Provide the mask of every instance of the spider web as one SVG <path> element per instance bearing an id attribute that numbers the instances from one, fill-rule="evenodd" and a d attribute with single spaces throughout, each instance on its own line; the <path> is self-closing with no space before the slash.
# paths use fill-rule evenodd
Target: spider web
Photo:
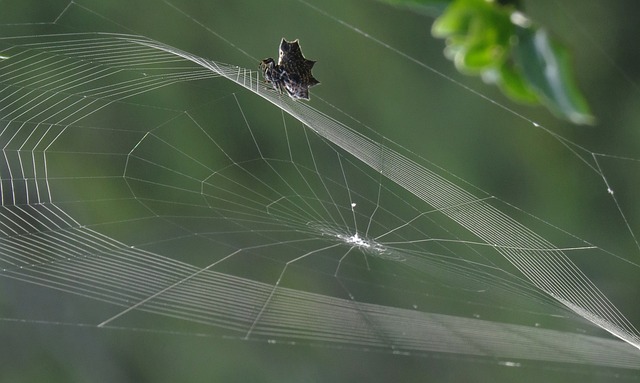
<path id="1" fill-rule="evenodd" d="M 131 32 L 96 4 L 71 1 L 52 23 L 15 25 L 3 36 L 0 65 L 2 128 L 0 244 L 1 277 L 11 292 L 34 286 L 75 308 L 69 312 L 40 309 L 25 315 L 13 306 L 2 313 L 3 320 L 164 333 L 203 334 L 229 339 L 379 351 L 405 355 L 451 354 L 495 361 L 507 367 L 540 361 L 637 370 L 640 338 L 623 294 L 605 284 L 615 277 L 624 286 L 637 286 L 637 238 L 624 181 L 639 169 L 636 158 L 596 153 L 535 123 L 535 127 L 583 169 L 594 190 L 602 190 L 612 204 L 608 212 L 623 231 L 633 253 L 613 251 L 571 233 L 461 179 L 385 137 L 316 96 L 317 103 L 297 102 L 277 93 L 261 80 L 258 71 L 215 61 Z M 382 43 L 310 3 L 298 2 L 300 8 L 356 31 L 357 37 L 378 45 Z M 210 28 L 210 37 L 223 39 L 219 58 L 247 55 Z M 104 23 L 101 34 L 60 31 L 57 27 L 78 28 L 87 20 Z M 173 17 L 199 27 L 203 24 L 177 4 L 167 3 Z M 475 98 L 475 92 L 438 71 L 454 87 Z M 392 46 L 382 45 L 391 55 L 409 58 Z M 44 28 L 44 32 L 21 34 L 23 27 Z M 508 111 L 530 127 L 533 122 L 512 110 Z M 605 266 L 594 269 L 589 260 Z"/>

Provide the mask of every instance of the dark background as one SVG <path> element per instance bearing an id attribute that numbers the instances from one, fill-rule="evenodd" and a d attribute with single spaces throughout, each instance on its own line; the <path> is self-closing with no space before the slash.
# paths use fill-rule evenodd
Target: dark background
<path id="1" fill-rule="evenodd" d="M 557 119 L 543 108 L 516 105 L 481 80 L 459 74 L 442 55 L 444 43 L 429 36 L 433 17 L 371 1 L 314 1 L 311 7 L 297 1 L 175 1 L 192 19 L 161 1 L 60 1 L 55 2 L 2 1 L 1 28 L 3 36 L 48 32 L 101 31 L 140 34 L 206 58 L 254 69 L 260 58 L 275 56 L 280 38 L 299 39 L 306 57 L 319 61 L 313 71 L 322 84 L 312 89 L 310 105 L 340 117 L 331 104 L 363 124 L 352 124 L 367 133 L 365 126 L 400 145 L 493 196 L 631 262 L 627 275 L 619 275 L 621 266 L 608 257 L 575 260 L 598 286 L 612 295 L 612 300 L 634 324 L 640 320 L 637 304 L 639 250 L 603 183 L 601 176 L 585 165 L 597 152 L 619 157 L 597 157 L 631 228 L 637 234 L 640 211 L 636 189 L 640 180 L 639 143 L 640 106 L 637 1 L 524 1 L 525 11 L 572 49 L 578 81 L 598 121 L 594 127 L 575 126 Z M 32 285 L 10 282 L 3 285 L 5 312 L 20 315 L 2 315 L 0 338 L 2 344 L 1 381 L 291 381 L 473 381 L 479 379 L 497 381 L 587 381 L 638 380 L 636 372 L 616 371 L 591 366 L 553 365 L 531 362 L 516 370 L 498 366 L 491 360 L 444 354 L 399 356 L 352 347 L 287 346 L 190 333 L 162 334 L 130 329 L 99 329 L 79 323 L 67 325 L 50 320 L 84 302 Z M 191 107 L 202 96 L 175 94 L 175 109 Z M 571 144 L 565 146 L 552 135 L 557 134 Z M 369 39 L 346 24 L 371 35 Z M 477 96 L 467 86 L 489 99 Z M 545 128 L 533 127 L 532 120 Z"/>

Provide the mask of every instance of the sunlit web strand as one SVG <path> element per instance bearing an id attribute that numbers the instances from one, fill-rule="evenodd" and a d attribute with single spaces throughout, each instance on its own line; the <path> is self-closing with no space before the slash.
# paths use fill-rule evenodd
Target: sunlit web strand
<path id="1" fill-rule="evenodd" d="M 287 106 L 290 113 L 320 134 L 376 169 L 381 170 L 383 174 L 435 207 L 443 208 L 450 205 L 463 203 L 473 197 L 459 189 L 454 189 L 443 179 L 419 167 L 378 144 L 373 144 L 365 138 L 350 131 L 336 122 L 300 103 L 294 104 L 277 97 L 271 101 L 281 107 Z M 516 248 L 540 247 L 549 248 L 553 247 L 544 240 L 537 246 L 541 238 L 503 214 L 486 205 L 478 205 L 479 209 L 473 215 L 456 213 L 449 216 L 489 243 Z M 503 251 L 503 254 L 543 289 L 551 292 L 552 296 L 564 296 L 567 292 L 564 287 L 556 289 L 564 284 L 565 277 L 559 276 L 567 272 L 571 275 L 578 271 L 561 251 L 553 252 L 551 258 L 531 264 L 520 253 Z M 619 318 L 623 318 L 598 290 L 581 275 L 576 279 L 585 282 L 592 290 L 582 298 L 588 301 L 595 299 L 603 310 L 598 309 L 598 316 L 603 315 L 614 322 L 618 322 Z M 623 319 L 623 322 L 607 330 L 630 341 L 629 335 L 635 332 L 632 325 Z M 559 260 L 567 267 L 559 274 L 551 273 L 542 281 L 535 270 L 542 267 L 547 270 L 555 270 L 553 263 Z M 514 237 L 510 234 L 520 232 L 519 240 L 525 240 L 521 243 L 510 243 Z M 267 93 L 255 92 L 268 99 L 273 98 Z M 381 157 L 385 159 L 385 166 L 377 161 Z M 574 291 L 570 294 L 584 295 L 581 291 Z M 253 89 L 242 82 L 235 81 L 249 89 Z M 628 333 L 620 328 L 632 329 Z M 208 64 L 213 69 L 220 66 Z M 429 192 L 424 191 L 428 184 Z M 180 54 L 188 59 L 188 55 Z M 576 299 L 567 297 L 569 301 Z M 510 232 L 509 236 L 503 235 Z"/>
<path id="2" fill-rule="evenodd" d="M 303 0 L 296 0 L 300 3 L 347 28 L 369 40 L 422 67 L 453 83 L 471 93 L 503 109 L 521 119 L 530 123 L 537 128 L 541 129 L 553 137 L 584 163 L 588 167 L 599 174 L 606 185 L 606 179 L 604 174 L 600 168 L 598 163 L 591 163 L 585 155 L 596 155 L 587 149 L 575 143 L 570 141 L 536 122 L 501 103 L 485 95 L 478 91 L 467 86 L 427 64 L 392 46 L 351 24 L 335 16 L 315 5 L 309 3 Z M 624 213 L 620 208 L 618 202 L 613 194 L 608 184 L 607 189 L 618 208 L 619 213 L 632 237 L 638 250 L 640 250 L 640 244 L 627 219 Z M 637 89 L 639 85 L 632 81 L 627 73 L 622 72 L 619 66 L 606 54 L 603 54 L 611 64 Z M 580 24 L 579 26 L 582 32 L 596 45 L 600 52 L 605 53 L 601 46 L 595 42 Z M 573 22 L 577 23 L 574 17 Z"/>
<path id="3" fill-rule="evenodd" d="M 252 314 L 248 315 L 249 320 L 253 320 L 252 325 L 253 330 L 253 334 L 266 334 L 267 336 L 271 334 L 286 334 L 284 336 L 289 332 L 278 332 L 278 330 L 273 327 L 269 326 L 263 327 L 263 324 L 277 323 L 279 321 L 270 322 L 271 319 L 265 316 L 259 317 L 255 316 L 255 312 Z M 210 318 L 210 313 L 205 310 L 193 314 L 192 319 L 198 321 L 206 321 L 206 318 Z M 178 313 L 184 313 L 190 311 L 180 306 L 175 306 L 170 310 L 165 311 L 172 314 L 169 315 L 181 315 Z M 321 118 L 317 118 L 317 122 L 314 126 L 314 129 L 318 129 L 315 131 L 326 133 L 323 125 L 326 121 Z M 268 313 L 271 315 L 277 313 L 278 305 L 275 301 L 268 301 L 269 307 Z M 175 305 L 176 302 L 188 302 L 189 300 L 185 294 L 185 296 L 175 295 L 175 301 L 167 304 L 170 305 Z M 65 269 L 56 267 L 55 271 L 52 273 L 45 273 L 41 274 L 48 278 L 52 278 L 57 275 Z M 278 291 L 278 298 L 285 296 L 291 292 L 285 289 L 279 288 Z M 149 291 L 158 291 L 155 287 L 151 287 L 147 290 L 145 285 L 145 289 L 140 291 L 140 295 L 148 294 L 145 296 L 149 297 L 148 296 Z M 377 317 L 377 309 L 385 313 L 388 309 L 380 309 L 376 308 L 371 310 L 372 312 L 368 314 L 371 317 Z M 70 275 L 70 280 L 78 280 L 79 277 L 81 277 L 82 273 L 75 272 Z M 273 285 L 267 285 L 263 292 L 264 293 L 271 292 L 272 295 L 274 291 Z M 149 308 L 153 311 L 162 312 L 162 305 L 155 306 L 154 302 L 154 306 Z M 396 321 L 400 321 L 401 316 L 399 313 L 393 312 L 390 317 L 395 318 Z M 250 76 L 247 82 L 246 74 L 245 77 L 240 79 L 246 84 L 254 84 Z M 319 332 L 310 331 L 306 336 L 313 337 L 319 337 Z M 172 289 L 165 292 L 167 293 L 161 295 L 168 297 L 177 290 Z M 384 148 L 378 145 L 373 145 L 370 147 L 377 151 L 380 150 L 384 150 Z M 398 335 L 397 339 L 394 343 L 401 345 L 403 344 L 402 337 Z M 349 140 L 342 143 L 343 145 L 347 145 L 348 141 L 360 138 L 357 136 L 350 136 Z M 263 295 L 258 298 L 253 302 L 261 302 L 259 304 L 265 302 Z M 356 145 L 353 147 L 348 147 L 349 149 L 357 152 L 359 148 L 363 147 Z M 293 312 L 287 312 L 283 317 L 289 318 L 293 318 Z M 207 284 L 203 284 L 201 288 L 195 291 L 206 291 Z M 368 154 L 367 150 L 362 150 L 364 151 L 358 153 L 359 156 L 365 156 Z M 438 194 L 433 197 L 435 199 L 444 198 L 444 194 Z M 300 310 L 300 305 L 292 304 L 291 307 Z M 446 203 L 443 203 L 443 209 L 451 206 L 446 204 L 450 201 L 446 201 Z M 366 342 L 364 335 L 359 337 L 361 342 Z M 413 339 L 412 342 L 416 342 L 416 338 L 412 336 L 416 334 L 412 334 L 411 338 L 408 337 L 407 339 Z M 109 268 L 104 268 L 104 271 L 109 272 L 115 269 Z M 131 285 L 128 283 L 123 283 L 121 286 L 129 287 Z M 318 312 L 319 309 L 316 307 L 311 310 L 311 312 Z M 344 324 L 343 327 L 339 326 L 337 328 L 348 328 L 348 324 Z M 97 278 L 99 274 L 91 274 L 92 277 Z M 385 346 L 389 344 L 378 342 L 374 344 L 381 344 Z M 123 277 L 131 278 L 128 274 L 123 274 Z M 242 294 L 242 296 L 248 297 L 252 296 L 249 294 Z M 309 302 L 310 298 L 306 295 L 305 301 Z M 346 339 L 336 335 L 335 336 L 336 339 Z M 110 279 L 104 278 L 105 282 L 109 283 Z M 474 336 L 469 334 L 467 340 L 472 338 Z M 379 161 L 384 166 L 386 163 L 386 161 Z M 353 315 L 353 310 L 349 311 L 349 315 Z M 313 330 L 321 330 L 323 327 L 319 327 Z M 386 174 L 386 171 L 381 171 L 380 174 Z M 97 271 L 102 271 L 101 268 L 96 268 Z M 193 292 L 193 293 L 197 298 L 198 293 Z M 336 305 L 340 304 L 344 304 L 344 302 L 336 303 Z M 218 68 L 222 68 L 222 65 L 217 65 Z M 352 341 L 355 343 L 360 342 L 357 340 Z M 328 320 L 330 318 L 323 318 L 324 320 Z M 89 270 L 87 269 L 76 269 L 79 270 Z M 277 102 L 282 102 L 279 98 Z M 487 224 L 491 223 L 490 219 Z M 202 270 L 200 269 L 196 268 L 196 270 Z M 241 73 L 239 70 L 237 73 Z M 188 318 L 190 316 L 184 316 Z M 257 317 L 260 320 L 256 320 Z M 348 323 L 354 323 L 353 321 Z M 311 120 L 310 116 L 308 119 Z M 232 311 L 231 307 L 229 310 Z M 298 323 L 296 322 L 290 322 L 293 323 Z M 72 270 L 71 268 L 68 270 Z M 284 269 L 282 272 L 284 273 Z M 297 292 L 294 294 L 298 294 Z M 263 312 L 267 313 L 266 311 Z"/>

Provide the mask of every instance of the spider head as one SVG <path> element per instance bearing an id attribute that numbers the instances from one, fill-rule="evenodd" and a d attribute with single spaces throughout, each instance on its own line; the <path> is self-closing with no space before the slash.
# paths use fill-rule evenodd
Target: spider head
<path id="1" fill-rule="evenodd" d="M 275 61 L 271 58 L 267 58 L 260 61 L 259 66 L 260 70 L 261 70 L 266 81 L 271 82 L 275 81 L 276 75 L 276 65 Z"/>
<path id="2" fill-rule="evenodd" d="M 268 58 L 261 60 L 259 63 L 259 67 L 263 73 L 267 70 L 269 69 L 273 69 L 275 66 L 275 62 L 273 58 Z"/>

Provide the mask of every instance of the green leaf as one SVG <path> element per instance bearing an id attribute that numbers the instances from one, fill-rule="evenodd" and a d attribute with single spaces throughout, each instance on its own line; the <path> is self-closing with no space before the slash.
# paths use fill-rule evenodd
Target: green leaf
<path id="1" fill-rule="evenodd" d="M 432 36 L 446 39 L 445 56 L 452 61 L 460 72 L 472 75 L 481 75 L 485 82 L 497 84 L 506 96 L 515 101 L 530 104 L 543 104 L 555 114 L 576 124 L 593 124 L 595 120 L 584 97 L 580 92 L 574 80 L 569 51 L 542 28 L 534 24 L 521 12 L 519 0 L 451 0 L 449 5 L 435 21 L 432 27 Z M 443 0 L 380 0 L 397 5 L 418 5 L 423 6 L 447 3 Z"/>
<path id="2" fill-rule="evenodd" d="M 473 15 L 464 2 L 453 2 L 441 16 L 436 19 L 432 27 L 432 35 L 436 37 L 445 38 L 452 36 L 462 36 L 467 34 L 469 30 L 469 25 L 472 21 Z"/>
<path id="3" fill-rule="evenodd" d="M 487 71 L 483 73 L 483 79 L 487 82 L 496 83 L 505 95 L 518 102 L 529 104 L 539 104 L 540 100 L 535 89 L 533 89 L 525 78 L 515 69 L 512 62 L 508 62 L 500 68 L 492 72 Z"/>
<path id="4" fill-rule="evenodd" d="M 572 69 L 570 53 L 565 47 L 552 40 L 546 30 L 542 28 L 517 28 L 519 43 L 514 51 L 514 57 L 517 65 L 521 67 L 523 75 L 533 89 L 534 88 L 546 106 L 560 116 L 576 124 L 593 124 L 596 120 L 591 113 L 587 102 L 580 92 L 574 80 Z"/>
<path id="5" fill-rule="evenodd" d="M 498 67 L 502 64 L 509 47 L 509 39 L 513 32 L 513 26 L 509 20 L 509 13 L 483 0 L 458 0 L 451 4 L 443 15 L 437 19 L 432 28 L 432 35 L 447 38 L 447 46 L 445 50 L 446 57 L 452 59 L 460 71 L 471 74 L 479 74 L 483 71 Z"/>

